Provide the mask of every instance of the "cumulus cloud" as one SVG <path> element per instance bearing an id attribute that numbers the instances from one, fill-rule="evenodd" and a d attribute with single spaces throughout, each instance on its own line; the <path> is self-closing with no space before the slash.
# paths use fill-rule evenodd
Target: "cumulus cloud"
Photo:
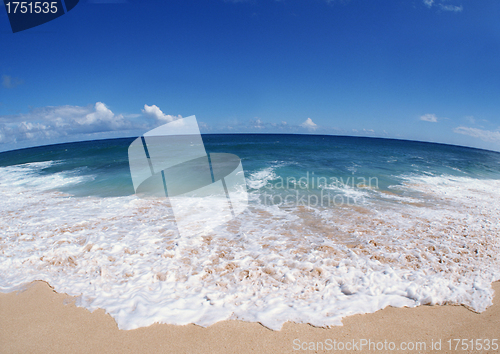
<path id="1" fill-rule="evenodd" d="M 478 138 L 484 141 L 489 142 L 500 144 L 500 130 L 492 131 L 475 128 L 469 127 L 460 126 L 452 130 L 456 133 L 471 136 L 475 138 Z"/>
<path id="2" fill-rule="evenodd" d="M 119 130 L 130 128 L 130 124 L 124 119 L 122 115 L 115 115 L 103 102 L 97 102 L 91 112 L 80 116 L 74 117 L 72 122 L 66 122 L 60 117 L 58 117 L 58 122 L 63 125 L 65 124 L 71 124 L 73 128 L 77 128 L 79 130 L 86 130 L 92 132 L 96 131 Z"/>
<path id="3" fill-rule="evenodd" d="M 156 105 L 149 106 L 145 104 L 142 114 L 130 114 L 125 116 L 114 112 L 102 102 L 98 102 L 93 105 L 83 106 L 51 106 L 32 109 L 27 113 L 21 114 L 0 116 L 0 144 L 4 144 L 1 148 L 5 149 L 6 144 L 13 148 L 21 146 L 32 146 L 38 144 L 47 144 L 68 141 L 89 140 L 93 139 L 126 136 L 138 136 L 148 130 L 169 122 L 174 122 L 181 117 L 164 114 Z"/>
<path id="4" fill-rule="evenodd" d="M 2 75 L 2 86 L 5 88 L 9 89 L 14 88 L 22 84 L 24 81 L 16 77 L 14 77 L 7 75 Z"/>
<path id="5" fill-rule="evenodd" d="M 309 130 L 313 130 L 317 129 L 317 124 L 314 123 L 311 118 L 307 118 L 300 126 Z"/>
<path id="6" fill-rule="evenodd" d="M 90 138 L 102 133 L 125 131 L 150 128 L 152 124 L 147 124 L 143 119 L 134 120 L 112 112 L 103 102 L 98 102 L 94 105 L 84 106 L 52 106 L 33 109 L 30 112 L 23 114 L 0 116 L 0 143 L 8 143 L 13 144 L 30 142 L 34 143 L 51 143 L 63 140 L 71 140 L 71 137 Z"/>
<path id="7" fill-rule="evenodd" d="M 420 117 L 420 120 L 429 122 L 433 122 L 434 123 L 438 121 L 438 119 L 435 114 L 425 114 Z"/>
<path id="8" fill-rule="evenodd" d="M 146 103 L 143 110 L 141 111 L 145 114 L 143 115 L 154 118 L 157 122 L 163 124 L 174 121 L 174 120 L 182 118 L 179 114 L 178 116 L 168 115 L 164 114 L 158 106 L 154 105 L 148 106 Z"/>

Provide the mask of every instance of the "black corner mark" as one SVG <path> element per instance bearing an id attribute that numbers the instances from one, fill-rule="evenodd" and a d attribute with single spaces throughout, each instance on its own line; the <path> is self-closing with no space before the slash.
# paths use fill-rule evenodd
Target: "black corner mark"
<path id="1" fill-rule="evenodd" d="M 3 0 L 5 7 L 13 33 L 19 32 L 45 23 L 50 21 L 65 14 L 64 8 L 61 0 L 34 1 L 10 0 Z M 64 0 L 67 11 L 71 10 L 78 4 L 79 0 Z"/>
<path id="2" fill-rule="evenodd" d="M 65 2 L 66 8 L 68 13 L 71 10 L 78 4 L 79 0 L 64 0 Z"/>

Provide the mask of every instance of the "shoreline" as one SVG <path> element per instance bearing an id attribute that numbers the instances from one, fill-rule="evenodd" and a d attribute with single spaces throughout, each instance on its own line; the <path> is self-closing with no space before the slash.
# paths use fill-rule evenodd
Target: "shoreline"
<path id="1" fill-rule="evenodd" d="M 329 328 L 318 328 L 307 324 L 285 323 L 281 331 L 273 331 L 259 324 L 234 320 L 220 322 L 205 328 L 191 324 L 185 326 L 158 324 L 133 330 L 119 330 L 113 318 L 100 309 L 91 313 L 86 309 L 75 306 L 73 297 L 55 292 L 46 282 L 37 281 L 27 285 L 25 290 L 8 293 L 0 293 L 0 353 L 159 353 L 292 353 L 351 352 L 339 350 L 341 345 L 357 348 L 362 345 L 366 345 L 360 352 L 367 351 L 366 346 L 373 344 L 371 351 L 380 352 L 423 352 L 450 353 L 465 352 L 500 353 L 500 349 L 494 350 L 471 350 L 471 340 L 487 339 L 500 341 L 500 281 L 492 284 L 495 294 L 492 306 L 480 314 L 473 312 L 462 306 L 451 305 L 437 306 L 424 305 L 413 308 L 398 308 L 388 307 L 371 314 L 355 315 L 343 319 L 343 325 Z M 457 342 L 452 339 L 467 340 L 468 350 L 454 350 Z M 399 350 L 402 344 L 415 346 L 419 341 L 421 350 Z M 387 350 L 387 343 L 394 343 L 396 350 Z M 438 341 L 441 345 L 441 350 L 431 350 Z M 386 348 L 381 350 L 375 347 L 385 342 Z"/>

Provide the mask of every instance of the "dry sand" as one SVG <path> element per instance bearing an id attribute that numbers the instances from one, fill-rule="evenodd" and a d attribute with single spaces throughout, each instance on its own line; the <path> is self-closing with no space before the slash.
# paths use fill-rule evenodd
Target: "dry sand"
<path id="1" fill-rule="evenodd" d="M 456 342 L 452 342 L 453 350 L 449 350 L 449 339 L 482 339 L 500 339 L 500 282 L 494 283 L 495 294 L 494 305 L 481 314 L 474 313 L 462 306 L 423 306 L 415 308 L 387 308 L 373 314 L 357 315 L 344 319 L 344 326 L 327 329 L 313 327 L 306 324 L 286 323 L 281 331 L 272 331 L 258 324 L 236 321 L 226 321 L 204 328 L 194 325 L 180 326 L 155 324 L 149 327 L 128 331 L 119 330 L 113 319 L 101 309 L 93 313 L 75 306 L 70 296 L 55 293 L 45 282 L 33 282 L 26 291 L 0 294 L 0 353 L 7 353 L 289 353 L 342 352 L 333 350 L 296 350 L 299 344 L 305 347 L 315 349 L 323 343 L 325 349 L 334 342 L 361 344 L 362 339 L 378 342 L 395 342 L 396 351 L 379 350 L 368 351 L 366 346 L 358 352 L 399 353 L 431 352 L 432 342 L 441 341 L 441 350 L 435 353 L 465 353 L 469 352 L 500 353 L 500 350 L 454 350 Z M 426 342 L 427 350 L 402 351 L 397 349 L 402 342 L 418 342 Z"/>

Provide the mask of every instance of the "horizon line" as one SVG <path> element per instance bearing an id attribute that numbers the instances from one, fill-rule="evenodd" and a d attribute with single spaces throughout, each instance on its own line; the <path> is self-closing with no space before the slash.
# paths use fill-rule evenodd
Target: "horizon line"
<path id="1" fill-rule="evenodd" d="M 463 145 L 431 141 L 414 140 L 401 138 L 379 137 L 346 135 L 299 133 L 277 133 L 255 132 L 228 133 L 220 132 L 218 133 L 201 133 L 202 137 L 204 135 L 260 135 L 303 136 L 329 137 L 350 138 L 378 139 L 383 140 L 403 141 L 408 142 L 441 145 L 486 151 L 500 154 L 500 151 L 491 150 L 489 149 Z M 99 141 L 127 139 L 137 139 L 140 135 L 138 136 L 133 136 L 109 138 L 103 138 L 88 140 L 79 140 L 56 143 L 51 143 L 6 150 L 0 151 L 0 154 L 24 150 L 69 144 L 82 143 L 87 143 Z"/>

